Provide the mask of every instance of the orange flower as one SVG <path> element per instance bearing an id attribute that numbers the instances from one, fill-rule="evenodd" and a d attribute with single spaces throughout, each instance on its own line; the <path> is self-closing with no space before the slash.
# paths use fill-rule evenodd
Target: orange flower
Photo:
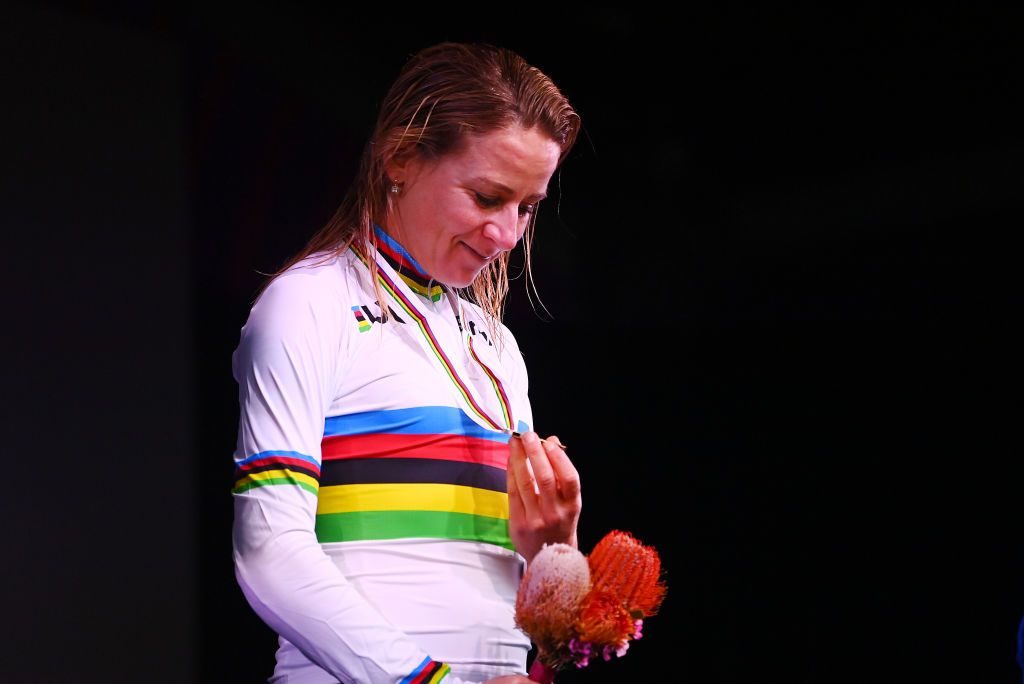
<path id="1" fill-rule="evenodd" d="M 615 530 L 604 536 L 594 548 L 588 558 L 592 583 L 595 590 L 610 592 L 619 598 L 630 615 L 641 618 L 655 614 L 664 598 L 666 587 L 660 580 L 661 564 L 659 555 L 653 547 L 645 546 L 627 532 Z"/>
<path id="2" fill-rule="evenodd" d="M 611 592 L 593 589 L 584 599 L 575 627 L 578 639 L 583 642 L 589 642 L 599 646 L 622 644 L 632 637 L 635 630 L 635 622 L 616 595 Z"/>

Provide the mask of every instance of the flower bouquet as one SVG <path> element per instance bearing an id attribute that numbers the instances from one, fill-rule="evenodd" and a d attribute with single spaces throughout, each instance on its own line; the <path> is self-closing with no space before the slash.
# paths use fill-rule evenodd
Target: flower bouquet
<path id="1" fill-rule="evenodd" d="M 656 613 L 665 595 L 666 587 L 661 580 L 661 561 L 655 549 L 642 544 L 629 533 L 615 530 L 604 536 L 587 557 L 567 544 L 546 544 L 529 565 L 518 590 L 515 617 L 517 626 L 526 633 L 537 648 L 537 654 L 529 674 L 532 680 L 546 684 L 553 682 L 555 673 L 571 663 L 580 668 L 587 666 L 592 658 L 600 657 L 605 660 L 625 654 L 631 640 L 640 638 L 644 619 Z"/>

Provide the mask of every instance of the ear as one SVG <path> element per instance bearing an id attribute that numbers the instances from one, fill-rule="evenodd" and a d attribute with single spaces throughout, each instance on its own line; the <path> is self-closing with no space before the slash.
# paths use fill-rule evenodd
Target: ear
<path id="1" fill-rule="evenodd" d="M 411 151 L 404 151 L 394 155 L 384 163 L 386 172 L 390 181 L 397 181 L 402 184 L 408 181 L 412 175 L 414 175 L 418 169 L 419 163 L 419 159 L 418 155 Z"/>

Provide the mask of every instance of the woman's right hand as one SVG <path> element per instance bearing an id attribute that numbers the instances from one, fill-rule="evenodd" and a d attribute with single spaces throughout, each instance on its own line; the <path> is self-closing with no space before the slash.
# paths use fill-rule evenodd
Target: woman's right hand
<path id="1" fill-rule="evenodd" d="M 577 548 L 577 526 L 582 504 L 579 474 L 561 447 L 558 437 L 552 436 L 542 441 L 535 432 L 529 431 L 511 439 L 508 465 L 509 529 L 511 538 L 516 549 L 529 563 L 545 544 L 564 543 Z"/>

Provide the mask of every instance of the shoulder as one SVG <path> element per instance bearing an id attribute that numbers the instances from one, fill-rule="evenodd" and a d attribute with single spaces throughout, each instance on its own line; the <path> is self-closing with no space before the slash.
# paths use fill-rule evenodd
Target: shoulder
<path id="1" fill-rule="evenodd" d="M 292 266 L 272 279 L 259 295 L 251 310 L 248 323 L 268 322 L 274 325 L 296 325 L 306 322 L 325 321 L 338 316 L 346 303 L 352 299 L 352 291 L 357 286 L 355 270 L 348 254 L 334 255 L 327 253 L 317 253 Z"/>
<path id="2" fill-rule="evenodd" d="M 243 367 L 262 366 L 330 370 L 341 356 L 348 343 L 351 313 L 352 291 L 356 284 L 356 277 L 347 256 L 318 253 L 300 262 L 273 278 L 258 296 L 240 332 L 239 343 L 232 357 L 236 378 Z"/>
<path id="3" fill-rule="evenodd" d="M 317 253 L 293 265 L 275 277 L 266 285 L 256 301 L 254 308 L 278 304 L 283 300 L 294 302 L 323 300 L 330 297 L 344 287 L 347 279 L 348 263 L 346 255 L 333 255 L 329 253 Z"/>
<path id="4" fill-rule="evenodd" d="M 351 303 L 354 299 L 353 290 L 358 287 L 357 274 L 346 254 L 318 253 L 294 265 L 275 277 L 267 284 L 254 303 L 241 332 L 241 343 L 258 349 L 278 345 L 283 342 L 318 339 L 323 345 L 330 345 L 331 340 L 338 342 L 346 329 L 343 323 L 345 315 L 351 316 Z"/>

